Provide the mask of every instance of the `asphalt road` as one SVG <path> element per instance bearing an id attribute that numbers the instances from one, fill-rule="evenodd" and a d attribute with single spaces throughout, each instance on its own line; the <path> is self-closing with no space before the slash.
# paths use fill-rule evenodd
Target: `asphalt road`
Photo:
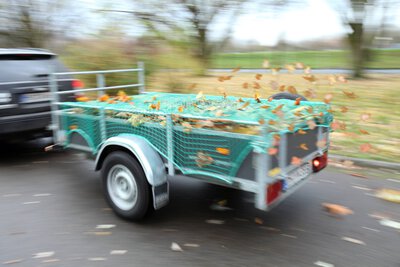
<path id="1" fill-rule="evenodd" d="M 359 178 L 341 173 L 334 169 L 326 170 L 315 176 L 302 188 L 269 213 L 259 212 L 253 208 L 248 195 L 192 180 L 177 178 L 171 180 L 171 203 L 140 224 L 131 223 L 116 217 L 108 207 L 103 197 L 98 173 L 93 171 L 93 163 L 75 152 L 42 152 L 42 147 L 46 144 L 42 142 L 17 145 L 0 144 L 0 265 L 25 266 L 347 266 L 369 266 L 373 267 L 400 266 L 400 231 L 380 224 L 379 217 L 387 217 L 395 221 L 400 221 L 400 205 L 373 197 L 373 190 L 384 187 L 400 189 L 400 184 L 388 174 L 382 178 Z M 327 214 L 321 207 L 322 201 L 348 206 L 355 213 L 341 218 Z M 232 210 L 221 211 L 210 209 L 211 204 L 223 199 Z M 171 242 L 179 243 L 183 252 L 171 251 Z M 206 220 L 220 220 L 225 224 L 209 224 Z M 100 224 L 107 229 L 96 229 Z"/>

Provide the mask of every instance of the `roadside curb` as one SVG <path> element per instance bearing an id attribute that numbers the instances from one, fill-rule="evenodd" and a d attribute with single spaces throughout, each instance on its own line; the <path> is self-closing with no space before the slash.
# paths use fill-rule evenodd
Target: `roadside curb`
<path id="1" fill-rule="evenodd" d="M 334 155 L 330 154 L 329 157 L 330 158 L 338 160 L 346 160 L 354 162 L 356 165 L 368 167 L 373 167 L 386 168 L 400 171 L 400 163 L 396 163 L 380 161 L 363 159 L 349 157 L 338 155 Z"/>

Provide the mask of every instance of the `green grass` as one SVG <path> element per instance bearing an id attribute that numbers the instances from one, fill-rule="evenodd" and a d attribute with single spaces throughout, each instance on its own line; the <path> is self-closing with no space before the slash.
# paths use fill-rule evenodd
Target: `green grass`
<path id="1" fill-rule="evenodd" d="M 261 63 L 264 59 L 268 59 L 272 67 L 278 67 L 291 62 L 301 62 L 314 68 L 351 68 L 350 55 L 350 51 L 273 51 L 269 52 L 260 52 L 238 53 L 221 53 L 214 56 L 212 60 L 212 68 L 233 68 L 237 66 L 244 68 L 262 68 Z M 371 61 L 367 63 L 366 68 L 400 68 L 400 61 L 397 59 L 400 58 L 400 50 L 371 50 Z"/>

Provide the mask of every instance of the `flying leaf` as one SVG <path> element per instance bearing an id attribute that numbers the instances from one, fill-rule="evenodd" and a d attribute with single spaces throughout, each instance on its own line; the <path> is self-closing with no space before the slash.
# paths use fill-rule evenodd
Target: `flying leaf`
<path id="1" fill-rule="evenodd" d="M 281 169 L 277 167 L 272 169 L 268 172 L 268 174 L 270 177 L 274 177 L 280 174 L 281 173 Z"/>
<path id="2" fill-rule="evenodd" d="M 227 148 L 217 147 L 216 150 L 219 154 L 226 155 L 230 155 L 230 150 Z"/>
<path id="3" fill-rule="evenodd" d="M 328 104 L 330 103 L 333 97 L 333 94 L 329 93 L 325 95 L 324 100 L 325 103 Z"/>
<path id="4" fill-rule="evenodd" d="M 263 220 L 260 218 L 256 217 L 254 220 L 255 223 L 261 225 L 263 224 Z"/>
<path id="5" fill-rule="evenodd" d="M 316 128 L 317 126 L 314 120 L 309 120 L 308 119 L 307 124 L 310 130 L 311 129 L 312 130 Z"/>
<path id="6" fill-rule="evenodd" d="M 239 108 L 238 109 L 238 110 L 242 110 L 243 111 L 248 105 L 249 107 L 250 102 L 248 101 L 246 102 Z"/>
<path id="7" fill-rule="evenodd" d="M 307 132 L 301 129 L 300 128 L 297 132 L 298 134 L 303 135 L 307 133 Z"/>
<path id="8" fill-rule="evenodd" d="M 196 99 L 198 99 L 198 100 L 203 98 L 203 92 L 201 91 L 197 94 Z"/>
<path id="9" fill-rule="evenodd" d="M 253 82 L 253 88 L 256 89 L 260 89 L 261 87 L 259 83 L 257 82 Z"/>
<path id="10" fill-rule="evenodd" d="M 288 65 L 285 65 L 285 67 L 289 73 L 293 73 L 296 69 L 294 65 L 290 64 L 286 64 Z"/>
<path id="11" fill-rule="evenodd" d="M 278 148 L 272 147 L 270 148 L 268 148 L 268 154 L 271 155 L 276 155 L 278 152 Z"/>
<path id="12" fill-rule="evenodd" d="M 364 113 L 360 115 L 360 117 L 362 121 L 366 121 L 370 119 L 371 118 L 371 114 L 369 113 Z"/>
<path id="13" fill-rule="evenodd" d="M 346 91 L 342 90 L 343 93 L 348 97 L 353 99 L 356 98 L 356 97 L 355 93 L 350 91 Z"/>
<path id="14" fill-rule="evenodd" d="M 297 94 L 297 91 L 294 86 L 288 86 L 287 91 L 292 94 Z"/>
<path id="15" fill-rule="evenodd" d="M 279 88 L 279 84 L 275 81 L 270 81 L 270 86 L 272 90 L 277 90 Z"/>
<path id="16" fill-rule="evenodd" d="M 336 204 L 328 203 L 322 203 L 323 208 L 328 212 L 331 214 L 335 215 L 339 215 L 343 216 L 353 214 L 353 211 L 348 208 L 347 207 Z"/>
<path id="17" fill-rule="evenodd" d="M 364 153 L 366 153 L 370 151 L 372 147 L 371 144 L 367 143 L 363 144 L 361 144 L 360 147 L 360 151 Z"/>
<path id="18" fill-rule="evenodd" d="M 270 64 L 268 60 L 264 60 L 262 64 L 262 67 L 265 68 L 269 68 L 270 66 Z"/>
<path id="19" fill-rule="evenodd" d="M 255 77 L 255 79 L 260 80 L 261 80 L 262 76 L 264 75 L 260 74 L 256 74 Z"/>
<path id="20" fill-rule="evenodd" d="M 161 105 L 160 101 L 158 101 L 155 108 L 157 111 L 160 110 L 160 105 Z"/>
<path id="21" fill-rule="evenodd" d="M 199 166 L 201 168 L 208 165 L 212 164 L 214 161 L 214 159 L 212 157 L 205 153 L 201 151 L 200 151 L 198 152 L 197 153 L 196 162 L 197 166 Z"/>
<path id="22" fill-rule="evenodd" d="M 302 161 L 302 159 L 298 157 L 294 156 L 291 158 L 291 164 L 297 166 L 301 165 Z"/>
<path id="23" fill-rule="evenodd" d="M 107 102 L 109 99 L 110 98 L 108 94 L 104 94 L 98 98 L 98 101 L 103 102 Z"/>
<path id="24" fill-rule="evenodd" d="M 312 83 L 316 82 L 317 80 L 317 78 L 313 75 L 308 75 L 306 76 L 302 76 L 303 78 L 304 79 Z"/>
<path id="25" fill-rule="evenodd" d="M 232 72 L 232 73 L 236 73 L 236 72 L 240 71 L 240 67 L 237 67 L 233 69 Z"/>
<path id="26" fill-rule="evenodd" d="M 300 97 L 296 98 L 296 99 L 294 103 L 294 105 L 300 105 L 300 101 L 303 99 Z"/>
<path id="27" fill-rule="evenodd" d="M 381 199 L 392 202 L 396 203 L 400 203 L 400 192 L 399 190 L 391 189 L 381 189 L 376 192 L 375 196 Z"/>
<path id="28" fill-rule="evenodd" d="M 301 143 L 299 147 L 303 150 L 308 151 L 309 149 L 307 145 L 308 144 L 302 143 L 302 145 Z"/>

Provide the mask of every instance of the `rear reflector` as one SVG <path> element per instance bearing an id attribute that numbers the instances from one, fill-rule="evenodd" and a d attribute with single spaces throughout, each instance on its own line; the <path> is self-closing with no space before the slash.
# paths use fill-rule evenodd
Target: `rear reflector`
<path id="1" fill-rule="evenodd" d="M 269 204 L 276 200 L 280 195 L 282 191 L 283 187 L 281 179 L 276 182 L 268 185 L 267 190 L 267 204 Z"/>
<path id="2" fill-rule="evenodd" d="M 328 156 L 326 151 L 322 156 L 318 157 L 317 157 L 312 160 L 313 172 L 317 172 L 321 170 L 327 166 Z"/>
<path id="3" fill-rule="evenodd" d="M 82 88 L 84 87 L 84 83 L 80 80 L 73 80 L 71 83 L 72 87 L 75 89 Z"/>

